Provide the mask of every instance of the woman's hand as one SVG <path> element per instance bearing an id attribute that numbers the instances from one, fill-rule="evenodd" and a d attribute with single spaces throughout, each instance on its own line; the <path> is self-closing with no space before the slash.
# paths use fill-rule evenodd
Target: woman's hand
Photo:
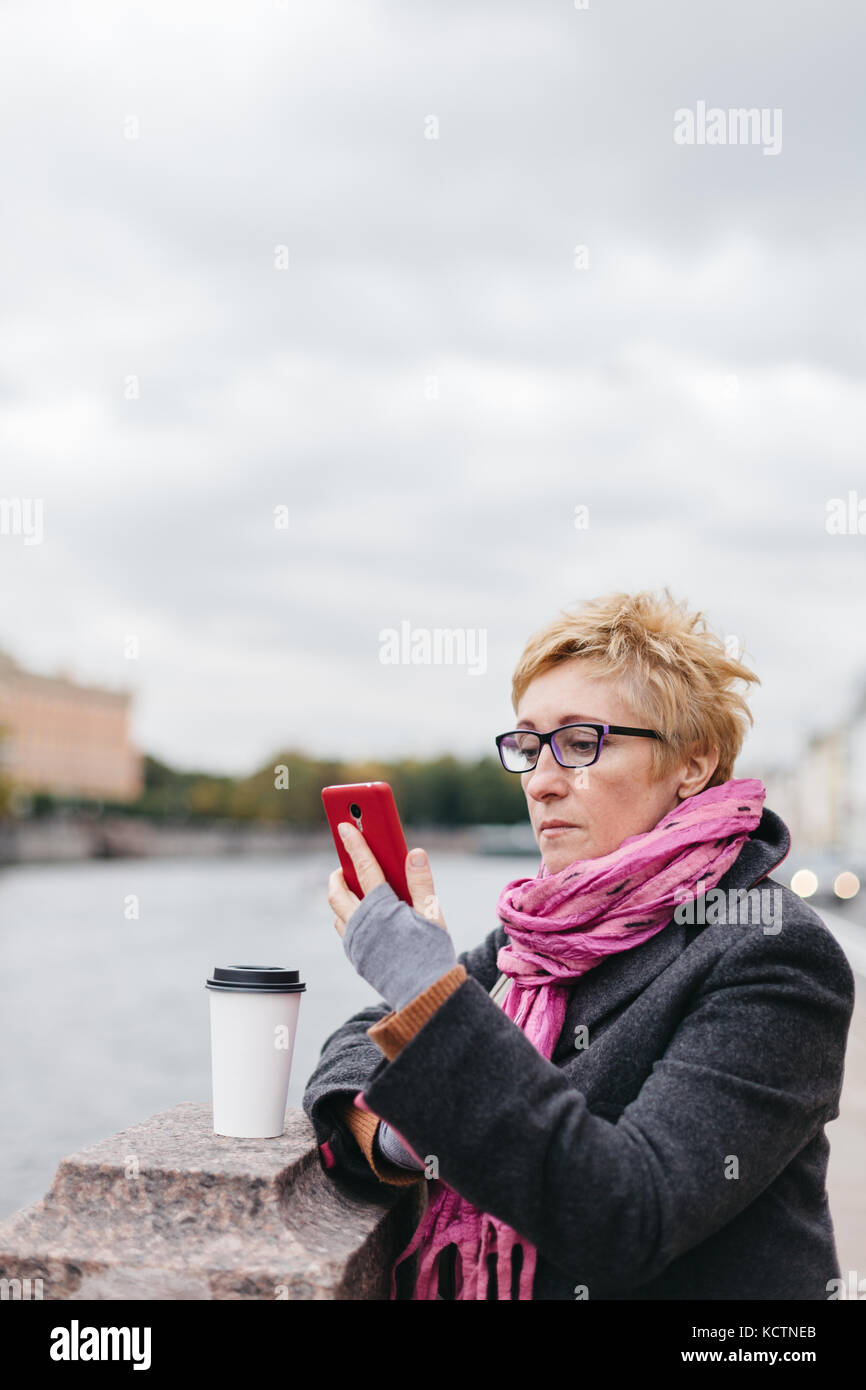
<path id="1" fill-rule="evenodd" d="M 432 874 L 426 854 L 422 849 L 413 849 L 407 855 L 405 866 L 407 882 L 414 909 L 447 931 L 446 925 L 440 913 L 438 901 L 435 894 Z M 338 828 L 343 838 L 346 849 L 352 860 L 360 885 L 365 896 L 387 880 L 357 827 L 352 822 L 341 822 Z M 329 876 L 328 902 L 335 914 L 334 926 L 340 936 L 344 936 L 348 919 L 360 904 L 360 899 L 347 887 L 341 867 Z M 420 863 L 412 862 L 415 857 L 420 857 Z"/>
<path id="2" fill-rule="evenodd" d="M 353 824 L 343 822 L 339 828 L 355 868 L 364 896 L 362 900 L 349 890 L 339 868 L 330 875 L 328 900 L 335 914 L 334 925 L 343 940 L 344 951 L 358 974 L 378 992 L 392 1010 L 398 1011 L 459 964 L 451 939 L 441 915 L 433 888 L 432 875 L 424 851 L 413 850 L 406 858 L 406 872 L 412 907 L 399 899 L 385 878 L 363 837 Z M 412 862 L 420 854 L 422 863 Z"/>

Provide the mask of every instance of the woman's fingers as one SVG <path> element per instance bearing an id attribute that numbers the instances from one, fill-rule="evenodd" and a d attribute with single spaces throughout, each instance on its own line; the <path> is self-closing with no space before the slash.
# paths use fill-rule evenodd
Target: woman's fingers
<path id="1" fill-rule="evenodd" d="M 407 883 L 415 910 L 445 928 L 445 923 L 441 915 L 438 900 L 435 894 L 432 873 L 426 854 L 421 848 L 415 848 L 408 853 L 405 865 Z"/>
<path id="2" fill-rule="evenodd" d="M 425 852 L 421 849 L 414 849 L 407 854 L 405 865 L 407 881 L 413 908 L 430 920 L 447 930 L 435 892 L 431 868 Z M 355 825 L 349 822 L 341 822 L 339 828 L 347 851 L 351 858 L 364 896 L 386 880 L 381 868 Z M 334 926 L 340 935 L 344 934 L 346 922 L 361 900 L 347 887 L 342 869 L 335 869 L 329 877 L 328 901 L 335 914 Z"/>
<path id="3" fill-rule="evenodd" d="M 364 896 L 385 881 L 384 875 L 357 827 L 352 822 L 341 822 L 338 827 L 347 852 L 351 859 Z M 347 887 L 342 869 L 338 867 L 329 877 L 328 901 L 335 914 L 334 927 L 343 937 L 348 919 L 359 905 L 361 900 Z"/>
<path id="4" fill-rule="evenodd" d="M 385 877 L 378 863 L 369 848 L 362 834 L 352 822 L 340 822 L 338 828 L 344 843 L 345 849 L 351 857 L 364 897 L 377 886 L 385 881 Z"/>
<path id="5" fill-rule="evenodd" d="M 338 868 L 331 873 L 328 882 L 328 902 L 335 914 L 334 926 L 341 938 L 344 934 L 347 920 L 358 906 L 360 901 L 355 894 L 348 889 L 343 874 L 342 869 Z"/>

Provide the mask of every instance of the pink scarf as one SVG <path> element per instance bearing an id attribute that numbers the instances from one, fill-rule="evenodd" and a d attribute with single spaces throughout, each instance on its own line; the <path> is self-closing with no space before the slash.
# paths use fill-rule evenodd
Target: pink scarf
<path id="1" fill-rule="evenodd" d="M 765 789 L 758 779 L 733 779 L 688 798 L 661 819 L 652 830 L 627 838 L 609 855 L 577 861 L 550 875 L 543 864 L 537 878 L 512 880 L 499 896 L 498 915 L 511 940 L 497 955 L 498 969 L 512 979 L 502 1008 L 548 1060 L 561 1034 L 572 983 L 608 955 L 638 946 L 670 922 L 675 907 L 714 888 L 761 820 Z M 518 1244 L 522 1250 L 518 1299 L 531 1299 L 537 1249 L 502 1221 L 478 1209 L 439 1179 L 431 1180 L 426 1211 L 410 1243 L 393 1264 L 391 1298 L 396 1298 L 396 1267 L 421 1246 L 413 1300 L 437 1299 L 440 1252 L 456 1243 L 456 1300 L 485 1300 L 488 1286 L 488 1254 L 496 1255 L 498 1300 L 511 1300 L 512 1250 Z"/>

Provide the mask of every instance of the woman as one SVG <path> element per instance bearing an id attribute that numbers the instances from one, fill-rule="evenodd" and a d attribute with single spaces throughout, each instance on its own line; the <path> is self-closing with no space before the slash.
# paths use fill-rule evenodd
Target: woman
<path id="1" fill-rule="evenodd" d="M 829 1147 L 823 1126 L 837 1115 L 855 984 L 846 957 L 815 911 L 770 876 L 790 851 L 788 828 L 764 803 L 763 783 L 732 776 L 751 712 L 733 684 L 758 678 L 665 589 L 664 596 L 613 594 L 565 614 L 530 640 L 513 677 L 514 728 L 496 739 L 505 768 L 521 778 L 543 862 L 537 877 L 510 882 L 498 900 L 499 925 L 480 946 L 457 957 L 438 907 L 426 856 L 406 858 L 414 909 L 398 901 L 354 825 L 343 835 L 365 896 L 359 902 L 337 869 L 329 880 L 329 899 L 347 956 L 384 1002 L 361 1011 L 327 1039 L 302 1101 L 316 1131 L 325 1169 L 374 1184 L 427 1184 L 427 1206 L 412 1242 L 395 1266 L 391 1297 L 417 1251 L 416 1299 L 826 1299 L 839 1270 L 825 1183 Z"/>

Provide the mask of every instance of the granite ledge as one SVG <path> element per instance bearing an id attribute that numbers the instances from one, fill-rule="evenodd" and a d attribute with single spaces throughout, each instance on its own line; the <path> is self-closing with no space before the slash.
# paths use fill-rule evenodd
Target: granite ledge
<path id="1" fill-rule="evenodd" d="M 379 1187 L 370 1197 L 322 1170 L 313 1128 L 303 1110 L 287 1111 L 285 1133 L 278 1139 L 236 1139 L 213 1135 L 210 1105 L 182 1103 L 63 1159 L 47 1196 L 0 1224 L 0 1279 L 30 1281 L 31 1296 L 64 1300 L 93 1299 L 389 1299 L 392 1260 L 408 1242 L 423 1208 L 424 1188 Z"/>

